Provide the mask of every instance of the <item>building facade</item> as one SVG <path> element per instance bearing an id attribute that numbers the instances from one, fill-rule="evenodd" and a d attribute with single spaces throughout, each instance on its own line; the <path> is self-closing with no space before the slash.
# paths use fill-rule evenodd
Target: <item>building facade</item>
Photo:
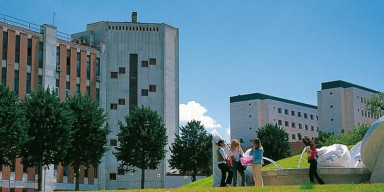
<path id="1" fill-rule="evenodd" d="M 108 122 L 112 131 L 108 136 L 110 150 L 106 153 L 98 167 L 84 166 L 80 167 L 80 190 L 117 189 L 125 189 L 140 188 L 140 182 L 141 178 L 139 172 L 127 174 L 118 168 L 119 164 L 112 153 L 119 142 L 117 136 L 119 130 L 118 121 L 123 121 L 125 116 L 135 107 L 145 105 L 156 111 L 163 119 L 167 129 L 168 143 L 167 150 L 173 141 L 175 133 L 178 133 L 179 109 L 179 84 L 178 29 L 167 24 L 147 23 L 137 23 L 137 13 L 132 13 L 132 22 L 100 22 L 88 24 L 86 31 L 74 34 L 67 40 L 61 37 L 62 33 L 58 32 L 55 26 L 47 25 L 38 26 L 30 23 L 20 24 L 20 20 L 6 20 L 0 23 L 0 52 L 2 56 L 2 66 L 0 70 L 1 84 L 8 86 L 17 93 L 21 99 L 39 86 L 54 89 L 62 101 L 74 94 L 88 94 L 96 100 L 109 116 Z M 33 191 L 37 186 L 34 168 L 24 168 L 17 159 L 14 171 L 4 166 L 0 168 L 0 186 L 3 191 Z M 45 190 L 74 190 L 74 170 L 69 166 L 52 165 L 48 169 L 43 171 L 44 178 L 47 178 L 44 184 Z M 165 159 L 157 170 L 146 170 L 146 187 L 156 188 L 165 186 L 165 176 L 169 168 Z M 171 156 L 167 151 L 166 160 Z"/>
<path id="2" fill-rule="evenodd" d="M 252 93 L 254 94 L 249 94 L 230 97 L 230 127 L 231 139 L 238 139 L 242 144 L 242 146 L 251 146 L 251 140 L 256 138 L 256 131 L 261 127 L 268 123 L 275 124 L 284 129 L 288 134 L 290 142 L 300 141 L 304 136 L 314 137 L 318 137 L 318 114 L 316 106 L 276 97 L 259 93 Z"/>
<path id="3" fill-rule="evenodd" d="M 344 131 L 349 131 L 362 125 L 369 126 L 377 120 L 382 114 L 376 115 L 371 114 L 366 108 L 367 99 L 373 94 L 379 92 L 374 90 L 347 82 L 339 80 L 337 81 L 325 82 L 321 84 L 321 90 L 317 92 L 319 116 L 319 126 L 323 132 L 332 132 L 337 135 L 342 133 Z"/>

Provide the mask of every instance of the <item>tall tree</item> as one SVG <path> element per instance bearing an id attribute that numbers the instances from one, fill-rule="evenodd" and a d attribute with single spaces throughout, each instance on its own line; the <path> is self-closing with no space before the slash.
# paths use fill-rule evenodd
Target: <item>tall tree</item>
<path id="1" fill-rule="evenodd" d="M 9 88 L 2 85 L 0 85 L 0 165 L 11 166 L 12 160 L 19 156 L 22 144 L 24 142 L 25 136 L 26 123 L 24 118 L 24 114 L 19 105 L 18 98 L 15 92 L 9 90 Z"/>
<path id="2" fill-rule="evenodd" d="M 71 147 L 67 153 L 66 162 L 73 166 L 76 177 L 75 186 L 75 190 L 79 191 L 79 169 L 81 165 L 87 166 L 90 165 L 97 166 L 100 162 L 101 158 L 108 148 L 106 146 L 107 141 L 107 136 L 110 132 L 108 125 L 105 124 L 107 119 L 106 115 L 101 107 L 88 96 L 83 96 L 79 94 L 72 97 L 67 101 L 67 103 L 74 116 L 74 120 L 72 126 L 72 132 Z"/>
<path id="3" fill-rule="evenodd" d="M 128 116 L 125 116 L 125 125 L 119 121 L 120 131 L 118 135 L 120 143 L 119 147 L 116 148 L 116 152 L 114 154 L 119 161 L 121 161 L 120 167 L 137 167 L 141 169 L 141 188 L 144 189 L 145 177 L 145 169 L 149 168 L 151 169 L 155 169 L 159 166 L 160 161 L 164 159 L 166 151 L 165 148 L 167 141 L 166 130 L 161 117 L 154 111 L 147 107 L 141 106 L 143 107 L 138 107 L 132 110 Z M 124 170 L 128 172 L 128 169 Z"/>
<path id="4" fill-rule="evenodd" d="M 278 125 L 275 125 L 268 123 L 256 130 L 257 136 L 261 141 L 264 149 L 264 154 L 262 155 L 276 161 L 287 157 L 290 155 L 290 145 L 288 137 L 288 135 L 284 130 L 284 129 L 278 127 Z"/>
<path id="5" fill-rule="evenodd" d="M 205 173 L 209 175 L 212 172 L 210 171 L 212 159 L 212 136 L 207 133 L 203 125 L 198 121 L 192 120 L 184 126 L 180 127 L 180 135 L 175 134 L 176 137 L 175 141 L 170 148 L 171 153 L 172 151 L 171 157 L 169 161 L 170 167 L 174 169 L 178 169 L 182 174 L 192 175 L 192 182 L 196 181 L 196 175 L 199 173 Z"/>
<path id="6" fill-rule="evenodd" d="M 22 157 L 22 165 L 29 167 L 37 166 L 38 182 L 38 191 L 41 191 L 42 187 L 42 167 L 52 164 L 57 164 L 64 161 L 67 152 L 70 147 L 71 127 L 73 120 L 73 116 L 65 103 L 61 103 L 59 98 L 55 96 L 54 92 L 47 89 L 40 88 L 36 91 L 32 91 L 30 97 L 26 97 L 22 102 L 22 106 L 26 114 L 25 116 L 29 126 L 27 130 L 27 139 L 21 151 Z"/>
<path id="7" fill-rule="evenodd" d="M 366 108 L 373 114 L 376 115 L 383 115 L 384 107 L 384 93 L 376 93 L 378 94 L 372 94 L 369 99 L 368 97 Z"/>

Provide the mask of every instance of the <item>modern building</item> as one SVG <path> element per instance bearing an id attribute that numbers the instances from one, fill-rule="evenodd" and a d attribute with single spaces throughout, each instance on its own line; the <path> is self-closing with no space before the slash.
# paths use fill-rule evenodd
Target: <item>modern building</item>
<path id="1" fill-rule="evenodd" d="M 256 131 L 261 127 L 268 123 L 275 124 L 284 129 L 288 134 L 290 142 L 300 141 L 304 136 L 314 137 L 318 137 L 318 114 L 316 106 L 281 98 L 276 97 L 259 93 L 254 93 L 252 94 L 241 95 L 230 97 L 230 125 L 231 139 L 237 139 L 241 142 L 243 146 L 251 146 L 251 140 L 256 137 Z"/>
<path id="2" fill-rule="evenodd" d="M 167 24 L 161 23 L 137 23 L 137 13 L 133 12 L 132 17 L 132 22 L 109 22 L 103 21 L 87 25 L 86 31 L 74 34 L 70 36 L 60 32 L 52 25 L 37 25 L 5 15 L 0 24 L 0 52 L 2 56 L 2 66 L 0 70 L 1 84 L 8 86 L 18 94 L 21 99 L 39 86 L 54 88 L 62 101 L 74 94 L 90 94 L 110 116 L 108 122 L 112 131 L 108 136 L 108 145 L 111 149 L 106 153 L 98 167 L 82 166 L 80 170 L 80 190 L 115 189 L 125 189 L 140 188 L 140 173 L 126 174 L 118 168 L 119 164 L 112 153 L 119 144 L 117 136 L 119 130 L 117 122 L 124 120 L 124 116 L 129 114 L 130 110 L 137 106 L 147 106 L 157 111 L 162 118 L 167 129 L 168 143 L 167 150 L 173 141 L 175 133 L 178 133 L 179 109 L 179 82 L 178 29 Z M 4 191 L 33 191 L 37 186 L 34 168 L 24 168 L 18 159 L 16 166 L 12 171 L 7 167 L 0 167 L 0 188 Z M 52 165 L 48 169 L 43 171 L 44 178 L 47 178 L 43 185 L 45 190 L 74 190 L 74 170 L 69 166 Z M 166 157 L 157 170 L 146 170 L 146 187 L 150 188 L 165 187 L 165 174 L 169 169 L 166 161 L 170 156 L 168 151 Z"/>
<path id="3" fill-rule="evenodd" d="M 374 115 L 367 111 L 366 106 L 367 99 L 373 94 L 379 92 L 374 90 L 364 87 L 343 81 L 337 80 L 338 81 L 325 82 L 321 84 L 321 90 L 317 92 L 319 116 L 319 126 L 323 132 L 332 132 L 335 134 L 340 134 L 344 131 L 349 131 L 359 126 L 364 125 L 369 126 L 377 120 L 381 115 Z"/>

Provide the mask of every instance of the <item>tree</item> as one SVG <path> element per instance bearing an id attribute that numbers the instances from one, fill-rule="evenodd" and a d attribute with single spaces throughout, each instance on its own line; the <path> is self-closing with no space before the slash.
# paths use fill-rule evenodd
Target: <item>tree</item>
<path id="1" fill-rule="evenodd" d="M 52 164 L 57 164 L 64 161 L 67 152 L 70 147 L 71 127 L 73 120 L 73 115 L 68 109 L 65 103 L 61 103 L 59 98 L 55 96 L 55 93 L 50 91 L 49 88 L 45 90 L 40 88 L 36 91 L 32 91 L 30 97 L 26 97 L 22 102 L 22 106 L 25 113 L 26 120 L 29 124 L 27 131 L 27 139 L 21 151 L 22 157 L 22 165 L 29 167 L 37 166 L 38 182 L 38 191 L 41 191 L 42 179 L 41 177 L 42 173 L 42 167 Z"/>
<path id="2" fill-rule="evenodd" d="M 176 138 L 175 141 L 170 148 L 171 153 L 172 151 L 171 157 L 169 161 L 170 167 L 174 169 L 178 169 L 182 174 L 187 174 L 192 175 L 192 182 L 196 181 L 196 175 L 199 173 L 203 173 L 210 174 L 210 170 L 212 159 L 212 136 L 207 133 L 203 125 L 198 121 L 192 120 L 184 126 L 180 127 L 180 135 L 175 134 Z"/>
<path id="3" fill-rule="evenodd" d="M 316 146 L 319 148 L 323 146 L 329 146 L 335 144 L 354 145 L 362 140 L 369 128 L 369 126 L 365 126 L 363 125 L 354 129 L 343 133 L 343 134 L 335 136 L 333 133 L 319 132 L 319 136 L 316 140 Z"/>
<path id="4" fill-rule="evenodd" d="M 142 106 L 134 109 L 130 112 L 130 115 L 125 116 L 125 126 L 120 120 L 118 123 L 120 127 L 120 133 L 118 133 L 120 144 L 116 149 L 115 155 L 118 161 L 121 161 L 120 167 L 126 171 L 131 170 L 123 167 L 137 167 L 141 169 L 141 189 L 144 189 L 145 175 L 145 169 L 149 168 L 152 169 L 156 169 L 160 162 L 160 161 L 164 159 L 166 151 L 165 148 L 167 141 L 166 130 L 161 117 L 154 111 L 147 107 Z"/>
<path id="5" fill-rule="evenodd" d="M 274 125 L 269 123 L 267 123 L 256 131 L 258 138 L 261 140 L 263 148 L 264 148 L 264 152 L 263 156 L 270 158 L 275 161 L 288 157 L 290 154 L 290 145 L 288 137 L 288 135 L 284 130 L 284 129 L 278 127 L 278 125 Z"/>
<path id="6" fill-rule="evenodd" d="M 0 85 L 0 166 L 4 165 L 7 166 L 15 166 L 10 164 L 14 159 L 20 155 L 21 148 L 23 141 L 24 143 L 25 135 L 26 123 L 24 118 L 24 114 L 19 105 L 18 101 L 18 97 L 14 92 L 9 90 L 9 88 L 2 85 Z"/>
<path id="7" fill-rule="evenodd" d="M 105 146 L 107 142 L 107 136 L 110 132 L 108 125 L 105 125 L 107 118 L 102 108 L 88 96 L 75 95 L 68 100 L 67 103 L 74 116 L 74 120 L 72 126 L 72 131 L 71 148 L 67 151 L 66 162 L 73 166 L 76 177 L 75 186 L 75 190 L 79 191 L 79 169 L 81 165 L 87 166 L 90 165 L 96 166 L 100 164 L 100 160 L 108 148 Z"/>
<path id="8" fill-rule="evenodd" d="M 375 115 L 382 115 L 384 110 L 384 93 L 376 93 L 378 94 L 373 94 L 367 99 L 367 103 L 366 107 L 368 111 Z"/>

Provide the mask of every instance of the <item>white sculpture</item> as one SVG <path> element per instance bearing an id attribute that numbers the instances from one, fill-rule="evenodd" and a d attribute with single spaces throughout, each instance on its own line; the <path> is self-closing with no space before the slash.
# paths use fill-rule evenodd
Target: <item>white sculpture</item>
<path id="1" fill-rule="evenodd" d="M 360 142 L 355 145 L 355 146 L 351 148 L 350 153 L 351 159 L 348 163 L 347 161 L 346 167 L 351 168 L 361 168 L 365 167 L 365 166 L 362 161 L 360 152 L 361 144 L 362 143 L 360 140 Z"/>
<path id="2" fill-rule="evenodd" d="M 350 153 L 346 145 L 338 144 L 334 144 L 330 146 L 321 147 L 318 151 L 318 157 L 317 159 L 318 163 L 318 167 L 345 167 L 347 163 L 351 160 Z"/>

